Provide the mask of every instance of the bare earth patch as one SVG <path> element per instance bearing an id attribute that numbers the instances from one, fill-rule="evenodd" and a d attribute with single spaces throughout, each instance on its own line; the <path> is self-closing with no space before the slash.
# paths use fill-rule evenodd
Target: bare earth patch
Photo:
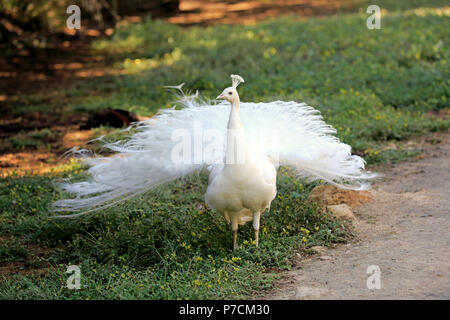
<path id="1" fill-rule="evenodd" d="M 318 0 L 314 1 L 306 0 L 282 0 L 262 1 L 258 0 L 254 1 L 236 1 L 224 0 L 220 1 L 196 0 L 180 0 L 179 12 L 167 19 L 169 22 L 185 26 L 196 25 L 210 25 L 219 23 L 232 24 L 253 24 L 258 21 L 285 15 L 296 15 L 300 17 L 329 15 L 341 11 L 355 10 L 354 5 L 351 0 Z"/>
<path id="2" fill-rule="evenodd" d="M 34 244 L 27 244 L 23 246 L 27 252 L 27 256 L 26 261 L 16 261 L 0 262 L 0 282 L 2 277 L 3 276 L 7 276 L 15 274 L 42 274 L 40 275 L 48 274 L 49 272 L 48 268 L 51 268 L 51 264 L 42 260 L 41 260 L 49 255 L 54 249 L 46 246 Z M 0 239 L 0 243 L 10 243 L 13 237 L 1 236 Z"/>
<path id="3" fill-rule="evenodd" d="M 60 129 L 61 132 L 65 132 L 53 145 L 51 151 L 43 147 L 37 150 L 24 150 L 19 152 L 11 150 L 10 152 L 0 153 L 0 177 L 7 176 L 14 174 L 19 176 L 28 175 L 41 175 L 49 173 L 55 173 L 64 170 L 64 168 L 56 166 L 69 162 L 67 158 L 61 157 L 64 151 L 76 146 L 82 146 L 93 137 L 94 133 L 92 130 L 79 130 L 72 127 Z M 52 130 L 57 129 L 55 126 Z"/>
<path id="4" fill-rule="evenodd" d="M 449 196 L 450 184 L 450 132 L 429 136 L 415 143 L 423 147 L 424 153 L 413 162 L 400 163 L 387 172 L 385 179 L 375 184 L 371 193 L 375 201 L 354 209 L 358 220 L 354 224 L 358 237 L 358 242 L 323 251 L 309 259 L 303 260 L 294 270 L 284 273 L 275 290 L 266 295 L 266 299 L 450 299 L 450 293 L 450 223 L 449 214 L 450 200 Z M 368 276 L 367 269 L 371 265 L 377 265 L 381 270 L 381 290 L 369 290 L 366 285 Z"/>

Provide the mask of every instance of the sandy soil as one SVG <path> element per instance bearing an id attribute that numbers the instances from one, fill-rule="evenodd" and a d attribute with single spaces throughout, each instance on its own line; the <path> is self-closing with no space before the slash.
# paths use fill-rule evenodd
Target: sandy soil
<path id="1" fill-rule="evenodd" d="M 325 250 L 309 259 L 302 261 L 294 270 L 284 273 L 275 290 L 267 295 L 266 299 L 450 299 L 450 219 L 449 215 L 450 201 L 450 133 L 445 133 L 424 138 L 422 146 L 424 152 L 416 161 L 398 164 L 386 172 L 386 177 L 374 185 L 372 192 L 375 202 L 354 209 L 358 219 L 354 224 L 358 241 L 332 249 Z M 381 273 L 381 289 L 368 290 L 366 282 L 368 277 L 367 268 L 371 265 L 379 266 Z"/>

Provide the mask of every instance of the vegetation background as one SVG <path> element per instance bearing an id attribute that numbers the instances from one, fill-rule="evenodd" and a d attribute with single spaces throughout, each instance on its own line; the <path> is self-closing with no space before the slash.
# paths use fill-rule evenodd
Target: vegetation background
<path id="1" fill-rule="evenodd" d="M 78 162 L 59 158 L 65 150 L 104 134 L 110 139 L 124 138 L 124 134 L 114 127 L 105 110 L 118 109 L 133 112 L 140 120 L 174 104 L 174 96 L 162 87 L 186 82 L 186 87 L 197 90 L 206 98 L 214 97 L 229 84 L 229 73 L 240 73 L 247 82 L 239 90 L 243 101 L 270 101 L 275 99 L 304 101 L 320 110 L 326 121 L 337 128 L 339 137 L 367 160 L 370 166 L 401 161 L 421 154 L 407 143 L 412 136 L 449 128 L 449 51 L 450 9 L 446 0 L 408 1 L 381 0 L 376 3 L 382 8 L 381 30 L 368 30 L 366 25 L 368 1 L 205 1 L 201 8 L 188 10 L 193 1 L 181 1 L 178 11 L 171 1 L 150 1 L 156 6 L 132 15 L 120 6 L 122 1 L 80 1 L 85 19 L 79 32 L 64 29 L 66 3 L 62 1 L 36 1 L 31 5 L 24 1 L 1 0 L 0 19 L 0 106 L 2 113 L 0 126 L 0 299 L 170 299 L 235 298 L 253 297 L 270 288 L 278 270 L 292 268 L 294 253 L 309 254 L 314 245 L 328 246 L 352 239 L 351 226 L 332 218 L 307 198 L 314 185 L 296 178 L 284 168 L 279 172 L 278 195 L 269 213 L 263 214 L 261 244 L 257 250 L 251 242 L 253 233 L 249 224 L 240 230 L 241 248 L 232 253 L 230 229 L 221 216 L 205 207 L 203 200 L 207 177 L 202 173 L 170 184 L 94 216 L 73 220 L 52 220 L 50 204 L 63 196 L 54 186 L 53 181 L 62 178 L 81 179 L 85 170 Z M 82 290 L 67 290 L 65 270 L 73 263 L 81 266 Z"/>

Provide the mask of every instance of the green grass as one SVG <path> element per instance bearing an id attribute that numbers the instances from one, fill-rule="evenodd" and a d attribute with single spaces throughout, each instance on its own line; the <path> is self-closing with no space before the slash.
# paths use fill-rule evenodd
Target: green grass
<path id="1" fill-rule="evenodd" d="M 108 107 L 127 109 L 142 115 L 153 115 L 158 109 L 171 106 L 174 97 L 161 86 L 186 82 L 186 87 L 199 90 L 204 97 L 214 97 L 230 84 L 229 73 L 240 73 L 246 81 L 239 89 L 243 101 L 269 101 L 275 99 L 304 101 L 322 111 L 326 121 L 338 128 L 338 135 L 371 163 L 402 161 L 418 153 L 415 149 L 385 149 L 386 144 L 394 142 L 399 145 L 412 136 L 429 132 L 449 129 L 449 118 L 432 116 L 435 112 L 449 107 L 450 76 L 449 59 L 450 19 L 435 9 L 413 11 L 412 7 L 443 7 L 442 1 L 415 1 L 407 5 L 403 2 L 382 1 L 388 10 L 383 18 L 381 30 L 367 30 L 364 9 L 360 13 L 300 21 L 290 18 L 271 20 L 252 26 L 226 26 L 182 28 L 159 21 L 148 20 L 118 28 L 112 37 L 94 42 L 93 50 L 104 57 L 111 68 L 108 76 L 84 80 L 75 86 L 62 88 L 65 98 L 60 107 L 66 112 L 87 112 Z M 317 245 L 329 245 L 347 240 L 351 233 L 348 227 L 320 212 L 316 205 L 305 200 L 313 186 L 293 177 L 283 169 L 279 174 L 278 197 L 273 201 L 271 213 L 262 215 L 260 248 L 252 246 L 253 232 L 249 223 L 239 230 L 240 250 L 231 252 L 231 229 L 218 214 L 204 207 L 203 195 L 206 187 L 206 176 L 202 174 L 177 181 L 94 216 L 69 221 L 49 219 L 51 202 L 64 196 L 54 188 L 52 180 L 60 175 L 9 177 L 0 179 L 0 264 L 19 264 L 23 270 L 19 274 L 0 277 L 0 299 L 90 299 L 158 299 L 245 298 L 270 287 L 277 270 L 291 268 L 293 252 Z M 19 115 L 29 109 L 46 113 L 52 103 L 40 96 L 17 99 Z M 66 288 L 66 268 L 72 264 L 80 264 L 82 274 L 82 290 L 72 291 Z M 83 169 L 72 163 L 61 176 L 78 179 L 83 176 Z M 39 140 L 44 133 L 24 134 L 22 144 Z M 40 255 L 36 247 L 46 249 Z"/>
<path id="2" fill-rule="evenodd" d="M 4 140 L 0 144 L 0 152 L 4 150 L 8 150 L 21 151 L 25 149 L 37 149 L 52 142 L 56 142 L 58 134 L 54 132 L 47 128 L 43 129 L 26 132 L 21 132 L 10 137 Z"/>

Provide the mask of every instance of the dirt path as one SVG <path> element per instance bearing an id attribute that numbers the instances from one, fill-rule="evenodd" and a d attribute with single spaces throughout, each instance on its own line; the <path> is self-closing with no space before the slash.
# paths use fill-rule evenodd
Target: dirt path
<path id="1" fill-rule="evenodd" d="M 360 241 L 328 250 L 301 263 L 297 268 L 283 275 L 277 290 L 269 294 L 266 298 L 271 299 L 450 299 L 450 218 L 449 214 L 450 202 L 450 133 L 437 135 L 440 143 L 432 145 L 424 145 L 424 157 L 417 161 L 399 164 L 386 173 L 386 178 L 375 185 L 372 192 L 375 199 L 373 203 L 355 209 L 358 220 L 354 225 Z M 368 276 L 366 268 L 371 265 L 378 265 L 381 271 L 381 290 L 368 290 L 366 283 Z"/>

